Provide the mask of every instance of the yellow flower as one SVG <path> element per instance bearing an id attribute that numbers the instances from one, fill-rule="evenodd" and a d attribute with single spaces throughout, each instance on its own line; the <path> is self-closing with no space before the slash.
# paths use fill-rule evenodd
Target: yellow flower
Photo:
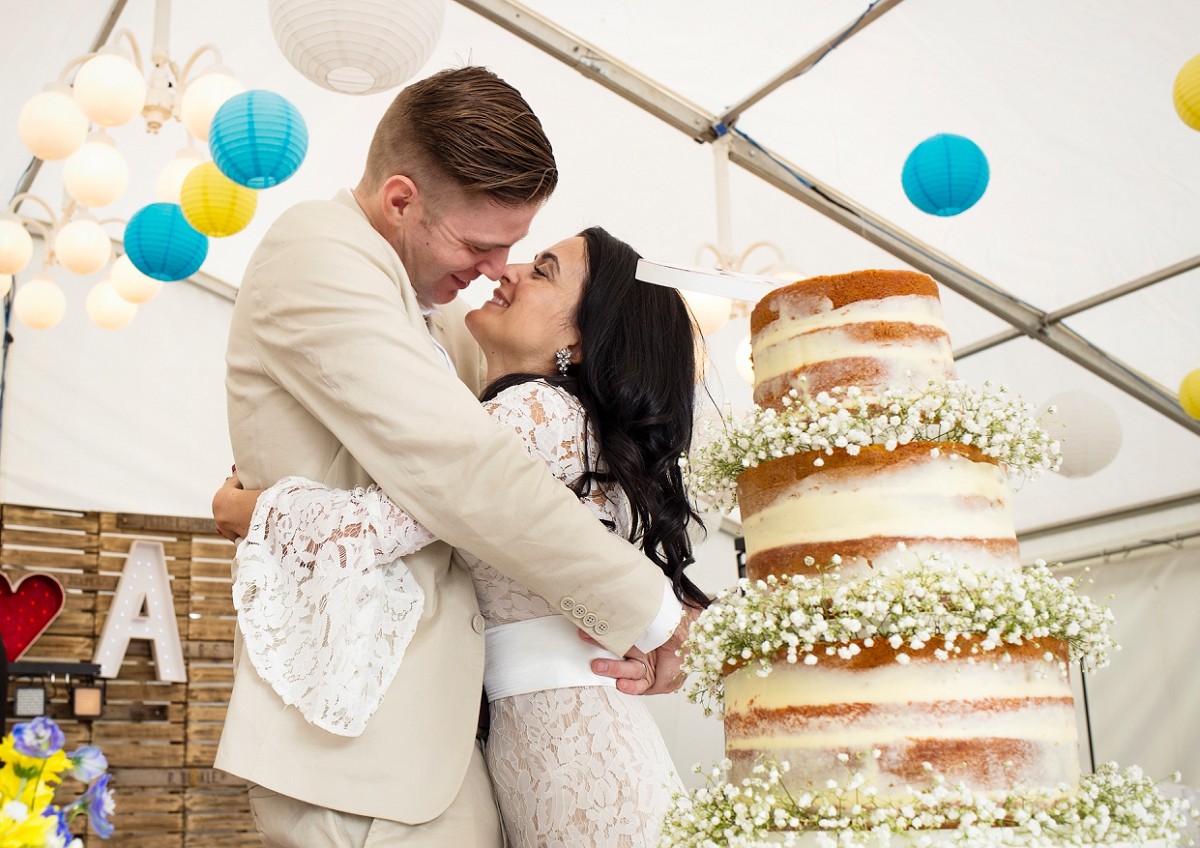
<path id="1" fill-rule="evenodd" d="M 0 808 L 0 848 L 44 848 L 55 832 L 58 819 L 41 815 L 40 811 L 29 811 L 22 803 L 9 801 Z"/>
<path id="2" fill-rule="evenodd" d="M 11 734 L 0 740 L 0 759 L 5 764 L 0 771 L 0 804 L 15 801 L 23 802 L 37 818 L 52 803 L 57 784 L 61 782 L 61 776 L 72 766 L 69 758 L 61 749 L 45 759 L 23 755 L 13 748 L 13 738 Z M 8 832 L 3 828 L 6 821 L 12 822 L 0 812 L 0 840 Z M 9 843 L 1 840 L 0 848 L 5 848 Z"/>

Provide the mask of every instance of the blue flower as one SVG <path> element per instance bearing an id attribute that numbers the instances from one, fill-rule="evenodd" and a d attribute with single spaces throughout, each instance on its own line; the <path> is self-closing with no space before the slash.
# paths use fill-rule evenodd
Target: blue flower
<path id="1" fill-rule="evenodd" d="M 54 806 L 49 806 L 43 812 L 43 817 L 56 818 L 56 835 L 63 841 L 63 845 L 69 845 L 74 837 L 70 830 L 66 812 Z"/>
<path id="2" fill-rule="evenodd" d="M 89 783 L 107 771 L 107 760 L 98 747 L 89 745 L 79 748 L 70 754 L 71 766 L 71 775 L 83 783 Z"/>
<path id="3" fill-rule="evenodd" d="M 86 807 L 92 829 L 103 839 L 109 838 L 114 831 L 114 827 L 109 818 L 115 809 L 112 793 L 108 786 L 111 775 L 103 774 L 89 786 L 80 800 Z"/>
<path id="4" fill-rule="evenodd" d="M 15 725 L 13 729 L 14 749 L 23 756 L 42 758 L 48 758 L 62 749 L 65 743 L 65 735 L 54 721 L 42 715 L 30 722 Z"/>

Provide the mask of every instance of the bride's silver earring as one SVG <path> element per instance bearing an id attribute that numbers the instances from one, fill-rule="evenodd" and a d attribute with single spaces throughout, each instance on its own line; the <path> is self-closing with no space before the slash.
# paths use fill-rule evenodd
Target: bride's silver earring
<path id="1" fill-rule="evenodd" d="M 567 348 L 560 348 L 555 355 L 556 363 L 559 374 L 565 376 L 569 367 L 571 355 Z"/>

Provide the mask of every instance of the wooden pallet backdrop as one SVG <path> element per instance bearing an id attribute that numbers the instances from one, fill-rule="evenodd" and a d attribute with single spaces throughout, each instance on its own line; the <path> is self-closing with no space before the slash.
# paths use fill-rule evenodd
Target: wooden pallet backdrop
<path id="1" fill-rule="evenodd" d="M 234 546 L 217 536 L 211 519 L 58 510 L 0 504 L 0 568 L 13 584 L 29 571 L 55 574 L 67 592 L 63 611 L 21 661 L 91 662 L 130 545 L 139 538 L 163 543 L 189 681 L 183 685 L 157 682 L 148 641 L 132 640 L 118 678 L 108 681 L 103 717 L 89 722 L 71 718 L 66 681 L 58 680 L 50 687 L 49 713 L 65 730 L 68 751 L 85 744 L 98 745 L 109 760 L 116 800 L 115 835 L 104 843 L 93 835 L 83 836 L 89 848 L 178 848 L 220 845 L 224 848 L 258 846 L 243 783 L 211 768 L 232 687 L 232 648 L 234 629 L 230 568 Z M 61 796 L 67 801 L 77 798 L 83 787 L 68 780 Z"/>

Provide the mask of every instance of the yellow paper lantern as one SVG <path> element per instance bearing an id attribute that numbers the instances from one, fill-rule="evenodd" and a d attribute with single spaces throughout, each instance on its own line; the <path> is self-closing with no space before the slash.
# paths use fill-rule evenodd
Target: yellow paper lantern
<path id="1" fill-rule="evenodd" d="M 1200 130 L 1200 55 L 1197 55 L 1184 64 L 1176 77 L 1173 88 L 1173 99 L 1175 108 L 1182 121 L 1193 129 Z"/>
<path id="2" fill-rule="evenodd" d="M 1179 402 L 1186 414 L 1193 418 L 1200 419 L 1200 368 L 1197 368 L 1186 375 L 1181 383 L 1179 391 Z"/>
<path id="3" fill-rule="evenodd" d="M 254 214 L 257 203 L 257 192 L 234 182 L 224 175 L 213 162 L 207 162 L 193 168 L 184 180 L 180 193 L 180 202 L 185 218 L 197 231 L 212 237 L 225 237 L 239 232 L 248 225 Z"/>

